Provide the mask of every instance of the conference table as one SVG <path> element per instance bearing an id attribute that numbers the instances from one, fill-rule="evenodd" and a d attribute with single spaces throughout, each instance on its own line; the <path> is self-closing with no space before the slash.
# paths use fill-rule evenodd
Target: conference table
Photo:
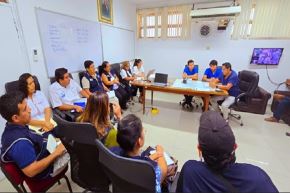
<path id="1" fill-rule="evenodd" d="M 183 79 L 177 79 L 172 83 L 170 83 L 165 86 L 158 86 L 153 84 L 153 83 L 146 81 L 134 80 L 136 81 L 131 82 L 131 84 L 136 86 L 143 87 L 142 99 L 143 107 L 143 114 L 145 114 L 145 107 L 146 91 L 151 91 L 151 105 L 153 105 L 153 91 L 160 92 L 187 95 L 196 96 L 200 96 L 203 100 L 204 104 L 203 111 L 207 111 L 209 107 L 210 96 L 227 96 L 228 92 L 223 90 L 211 88 L 208 82 L 198 81 L 187 80 L 187 82 L 183 84 Z"/>

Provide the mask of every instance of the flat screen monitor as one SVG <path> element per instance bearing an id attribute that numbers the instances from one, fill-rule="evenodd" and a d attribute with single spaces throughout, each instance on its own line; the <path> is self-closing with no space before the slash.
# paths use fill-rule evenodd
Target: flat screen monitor
<path id="1" fill-rule="evenodd" d="M 254 48 L 251 60 L 251 64 L 262 65 L 278 65 L 283 52 L 283 48 Z"/>

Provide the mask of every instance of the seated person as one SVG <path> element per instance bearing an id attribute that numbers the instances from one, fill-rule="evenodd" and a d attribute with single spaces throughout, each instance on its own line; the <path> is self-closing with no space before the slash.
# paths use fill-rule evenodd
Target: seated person
<path id="1" fill-rule="evenodd" d="M 228 117 L 229 108 L 235 101 L 235 96 L 236 98 L 239 94 L 238 79 L 237 73 L 233 70 L 232 71 L 232 67 L 230 63 L 226 62 L 227 63 L 222 64 L 222 73 L 218 79 L 212 79 L 210 82 L 210 86 L 213 88 L 217 88 L 228 91 L 229 96 L 212 96 L 210 100 L 211 106 L 215 111 L 222 112 L 223 116 L 227 121 Z M 221 105 L 221 110 L 218 103 L 218 101 L 219 101 L 223 101 Z M 221 83 L 221 85 L 217 85 L 217 83 Z"/>
<path id="2" fill-rule="evenodd" d="M 27 101 L 28 106 L 31 110 L 31 119 L 29 123 L 29 125 L 41 128 L 46 132 L 51 131 L 55 126 L 55 122 L 51 119 L 52 117 L 52 111 L 46 97 L 40 90 L 36 90 L 36 86 L 32 75 L 28 73 L 23 73 L 19 78 L 19 89 L 24 95 Z"/>
<path id="3" fill-rule="evenodd" d="M 187 63 L 187 64 L 184 69 L 182 76 L 183 79 L 187 79 L 198 80 L 198 67 L 194 65 L 194 61 L 193 60 L 189 60 Z M 192 109 L 193 107 L 191 103 L 193 98 L 193 96 L 185 95 L 184 94 L 185 98 L 185 102 L 182 104 L 183 108 L 186 104 L 187 105 Z"/>
<path id="4" fill-rule="evenodd" d="M 274 94 L 273 98 L 277 100 L 279 103 L 275 111 L 274 112 L 272 117 L 266 118 L 265 117 L 265 121 L 274 122 L 279 122 L 280 119 L 285 110 L 290 107 L 290 97 L 288 97 L 284 95 L 278 94 Z"/>
<path id="5" fill-rule="evenodd" d="M 130 65 L 128 61 L 127 61 L 123 63 L 121 72 L 120 73 L 121 76 L 123 80 L 123 83 L 129 87 L 130 89 L 130 91 L 129 91 L 132 97 L 133 97 L 137 96 L 138 88 L 140 93 L 139 99 L 139 102 L 143 103 L 142 102 L 142 97 L 143 87 L 138 87 L 130 84 L 130 82 L 136 80 L 136 77 L 133 76 L 130 69 Z"/>
<path id="6" fill-rule="evenodd" d="M 95 69 L 94 62 L 90 60 L 86 60 L 84 63 L 84 66 L 86 70 L 84 76 L 81 81 L 82 81 L 82 85 L 85 92 L 87 92 L 88 95 L 90 95 L 95 92 L 98 91 L 102 92 L 105 91 L 107 92 L 110 91 L 103 83 L 99 74 Z"/>
<path id="7" fill-rule="evenodd" d="M 113 126 L 110 121 L 110 108 L 108 96 L 105 92 L 100 92 L 98 91 L 92 94 L 91 94 L 87 101 L 87 103 L 86 107 L 84 111 L 77 119 L 78 122 L 85 122 L 93 124 L 95 126 L 98 137 L 103 143 L 106 147 L 110 148 L 111 147 L 118 146 L 117 140 L 116 139 L 117 131 Z M 121 118 L 121 110 L 119 105 L 115 103 L 112 104 L 114 114 L 119 121 Z"/>
<path id="8" fill-rule="evenodd" d="M 107 88 L 102 81 L 101 78 L 100 74 L 96 71 L 95 67 L 94 62 L 90 60 L 86 60 L 84 63 L 84 66 L 86 70 L 85 74 L 81 81 L 84 91 L 89 95 L 97 91 L 101 91 L 108 92 L 111 90 Z M 114 96 L 113 96 L 109 98 L 109 101 L 112 103 L 119 103 L 118 98 Z"/>
<path id="9" fill-rule="evenodd" d="M 263 170 L 256 166 L 248 164 L 235 163 L 236 159 L 235 152 L 237 146 L 235 141 L 235 137 L 229 125 L 222 117 L 219 113 L 212 111 L 208 111 L 203 113 L 200 119 L 200 124 L 198 134 L 198 140 L 199 144 L 198 147 L 202 161 L 188 160 L 183 166 L 178 180 L 176 192 L 256 192 L 279 192 L 268 175 Z"/>
<path id="10" fill-rule="evenodd" d="M 218 62 L 215 60 L 211 60 L 209 65 L 210 67 L 206 69 L 206 70 L 202 79 L 202 81 L 206 81 L 209 82 L 213 79 L 218 79 L 220 75 L 222 72 L 221 68 L 218 68 Z"/>
<path id="11" fill-rule="evenodd" d="M 38 179 L 48 179 L 52 177 L 49 175 L 53 173 L 53 162 L 66 151 L 62 144 L 58 145 L 55 151 L 50 154 L 46 149 L 46 139 L 41 135 L 39 135 L 34 132 L 30 130 L 27 124 L 31 122 L 31 110 L 27 104 L 27 102 L 23 93 L 18 91 L 14 93 L 4 95 L 0 97 L 0 113 L 3 118 L 7 120 L 7 121 L 1 140 L 1 161 L 5 163 L 8 162 L 14 162 L 21 170 L 26 176 L 31 177 Z"/>
<path id="12" fill-rule="evenodd" d="M 135 59 L 133 67 L 133 76 L 137 78 L 138 79 L 144 80 L 145 78 L 145 71 L 143 65 L 143 61 L 140 59 Z"/>
<path id="13" fill-rule="evenodd" d="M 156 192 L 161 192 L 161 184 L 166 177 L 167 173 L 167 165 L 166 161 L 164 157 L 164 152 L 163 148 L 159 145 L 156 146 L 156 153 L 152 154 L 149 157 L 143 154 L 145 153 L 141 151 L 141 147 L 142 148 L 145 142 L 145 135 L 141 120 L 136 116 L 132 114 L 129 114 L 120 121 L 118 125 L 117 141 L 121 148 L 122 148 L 123 152 L 120 152 L 121 156 L 142 160 L 148 161 L 154 167 L 156 176 Z"/>
<path id="14" fill-rule="evenodd" d="M 103 83 L 112 91 L 115 91 L 115 94 L 119 101 L 119 103 L 122 109 L 126 110 L 127 108 L 127 102 L 129 99 L 129 95 L 125 90 L 120 84 L 118 77 L 116 75 L 111 69 L 109 62 L 105 61 L 104 61 L 101 66 L 100 72 Z"/>
<path id="15" fill-rule="evenodd" d="M 83 108 L 77 105 L 74 105 L 74 101 L 75 102 L 81 99 L 81 96 L 88 98 L 89 95 L 77 84 L 74 80 L 70 79 L 67 69 L 63 68 L 59 68 L 55 70 L 55 76 L 56 82 L 53 83 L 49 88 L 49 92 L 50 98 L 52 105 L 53 108 L 58 108 L 58 109 L 63 111 L 72 110 L 76 111 L 77 113 L 81 113 L 83 110 Z"/>

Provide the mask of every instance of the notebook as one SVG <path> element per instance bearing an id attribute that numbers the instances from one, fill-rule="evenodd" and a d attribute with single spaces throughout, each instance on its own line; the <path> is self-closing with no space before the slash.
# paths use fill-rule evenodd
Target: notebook
<path id="1" fill-rule="evenodd" d="M 65 169 L 65 168 L 68 164 L 70 160 L 70 157 L 68 153 L 66 151 L 65 153 L 56 159 L 53 164 L 53 173 L 49 174 L 53 177 L 57 175 Z M 56 148 L 61 142 L 62 141 L 57 141 L 55 137 L 53 135 L 49 134 L 48 136 L 47 143 L 47 149 L 50 153 L 54 152 Z"/>

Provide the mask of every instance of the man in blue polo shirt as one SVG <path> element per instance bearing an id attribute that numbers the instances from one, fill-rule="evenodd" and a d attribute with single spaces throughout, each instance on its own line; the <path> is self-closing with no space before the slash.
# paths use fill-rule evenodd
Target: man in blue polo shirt
<path id="1" fill-rule="evenodd" d="M 211 97 L 210 104 L 211 102 L 211 109 L 212 107 L 215 111 L 222 112 L 225 119 L 228 120 L 229 108 L 235 101 L 235 96 L 236 98 L 239 94 L 238 79 L 237 72 L 233 71 L 230 63 L 226 62 L 227 63 L 222 64 L 222 73 L 219 77 L 218 79 L 214 79 L 210 82 L 210 86 L 214 88 L 216 88 L 228 91 L 229 96 L 217 96 Z M 219 106 L 218 101 L 223 101 L 220 107 Z M 221 83 L 222 84 L 217 84 L 217 83 Z"/>
<path id="2" fill-rule="evenodd" d="M 198 80 L 198 66 L 196 65 L 194 65 L 194 61 L 193 60 L 189 60 L 187 63 L 187 64 L 184 69 L 182 76 L 183 79 L 187 79 Z M 184 94 L 185 98 L 185 102 L 182 104 L 183 108 L 186 104 L 192 109 L 193 107 L 191 103 L 193 96 L 185 95 Z"/>
<path id="3" fill-rule="evenodd" d="M 31 110 L 27 104 L 24 94 L 20 92 L 14 92 L 16 93 L 6 94 L 0 97 L 0 113 L 3 118 L 7 120 L 6 126 L 2 135 L 1 140 L 1 162 L 7 163 L 8 162 L 14 162 L 22 171 L 26 176 L 35 178 L 40 179 L 45 179 L 49 178 L 53 171 L 53 162 L 66 151 L 62 144 L 58 145 L 55 151 L 50 154 L 46 148 L 46 140 L 43 135 L 39 135 L 28 129 L 30 128 L 26 125 L 30 122 L 31 116 L 30 117 Z"/>
<path id="4" fill-rule="evenodd" d="M 218 76 L 220 76 L 222 72 L 221 68 L 217 67 L 218 63 L 216 60 L 211 60 L 209 65 L 210 67 L 206 69 L 206 70 L 202 79 L 202 81 L 206 81 L 209 82 L 213 79 L 216 79 L 220 77 Z"/>
<path id="5" fill-rule="evenodd" d="M 176 192 L 185 192 L 183 193 L 192 192 L 279 192 L 268 175 L 260 168 L 251 164 L 235 163 L 236 159 L 235 152 L 237 146 L 235 141 L 235 137 L 229 125 L 222 117 L 219 113 L 212 111 L 208 111 L 203 113 L 200 119 L 200 124 L 198 134 L 198 141 L 199 143 L 198 148 L 202 161 L 188 160 L 183 166 L 178 180 Z"/>

